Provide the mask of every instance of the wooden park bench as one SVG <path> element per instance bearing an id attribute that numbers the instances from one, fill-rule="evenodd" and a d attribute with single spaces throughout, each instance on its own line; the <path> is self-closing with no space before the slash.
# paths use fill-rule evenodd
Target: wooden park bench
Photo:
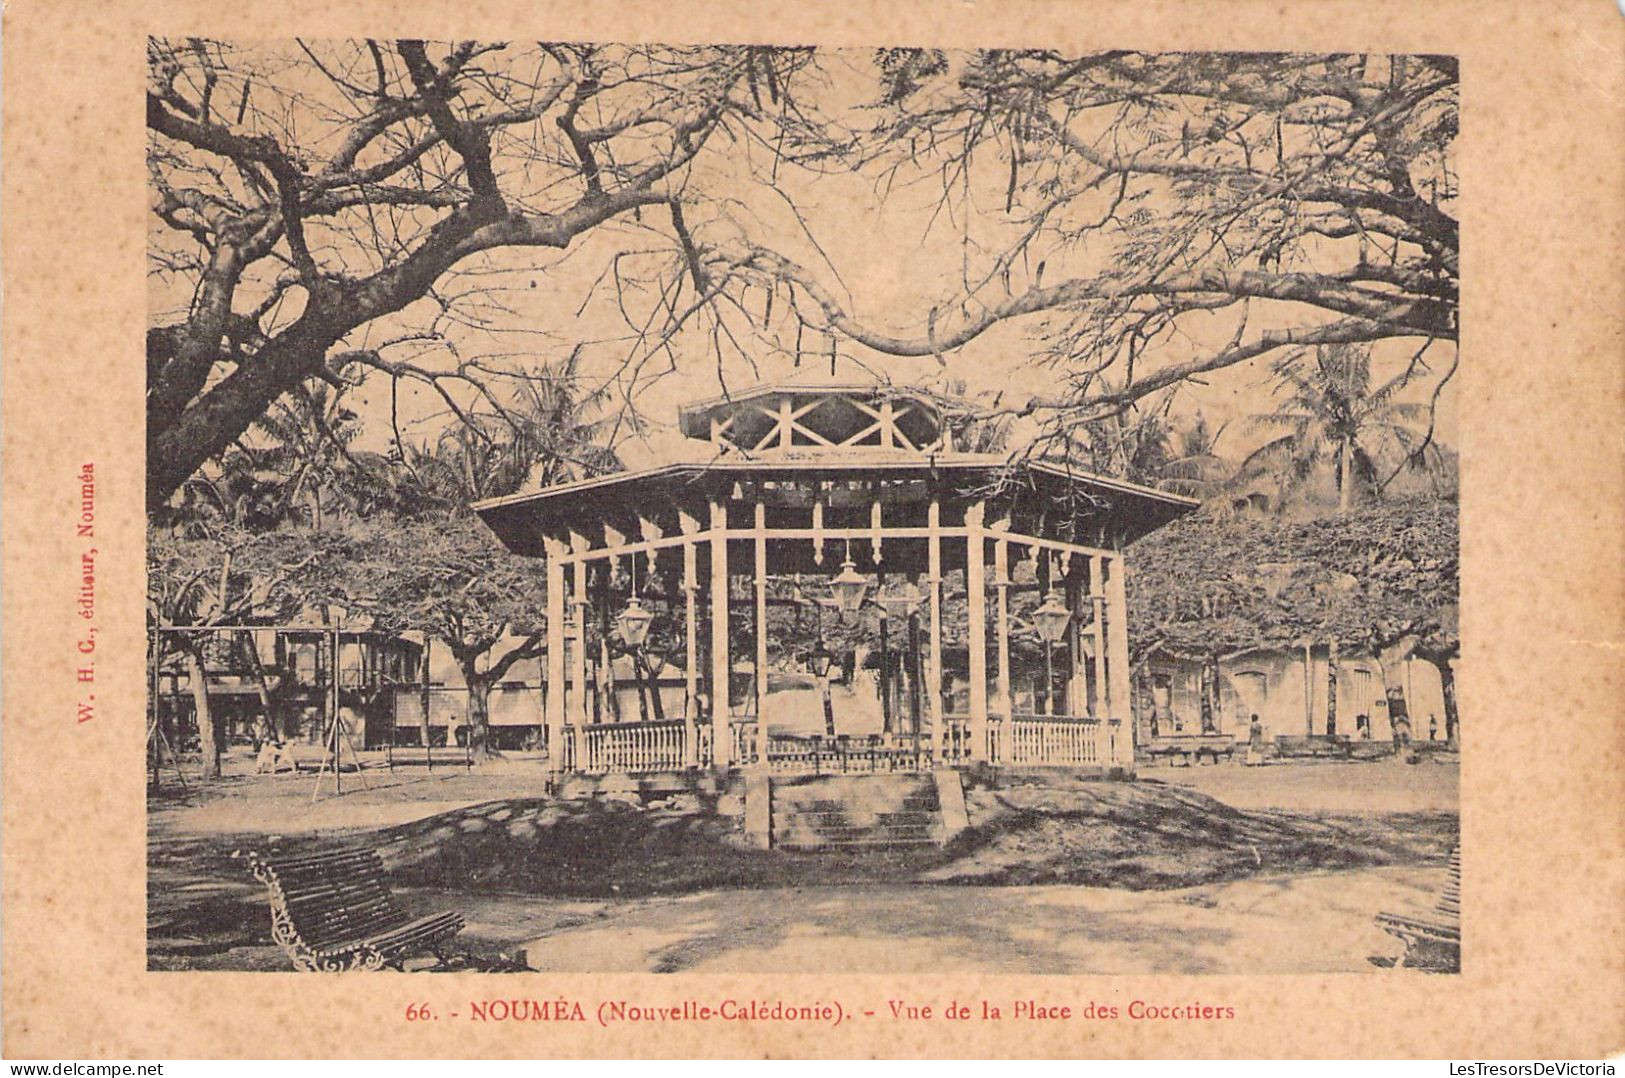
<path id="1" fill-rule="evenodd" d="M 1236 746 L 1235 739 L 1231 735 L 1207 734 L 1203 735 L 1175 735 L 1152 738 L 1141 749 L 1144 755 L 1153 760 L 1163 758 L 1172 763 L 1176 757 L 1188 766 L 1193 762 L 1199 765 L 1204 756 L 1209 757 L 1213 763 L 1217 764 L 1221 755 L 1227 760 L 1233 757 Z"/>
<path id="2" fill-rule="evenodd" d="M 388 965 L 397 968 L 409 957 L 430 951 L 444 963 L 443 945 L 465 926 L 462 914 L 449 911 L 415 919 L 396 907 L 384 882 L 382 866 L 374 850 L 350 850 L 291 856 L 263 856 L 250 850 L 246 855 L 253 873 L 268 889 L 273 937 L 300 971 L 376 970 Z"/>
<path id="3" fill-rule="evenodd" d="M 1376 917 L 1377 925 L 1403 941 L 1404 949 L 1395 961 L 1394 970 L 1419 965 L 1457 970 L 1460 966 L 1460 849 L 1458 845 L 1452 852 L 1445 886 L 1435 907 L 1433 917 L 1423 918 L 1380 912 Z M 1411 962 L 1413 950 L 1425 960 L 1421 963 Z"/>
<path id="4" fill-rule="evenodd" d="M 1346 735 L 1278 735 L 1275 739 L 1276 755 L 1282 758 L 1325 757 L 1348 759 L 1352 757 L 1353 744 Z"/>

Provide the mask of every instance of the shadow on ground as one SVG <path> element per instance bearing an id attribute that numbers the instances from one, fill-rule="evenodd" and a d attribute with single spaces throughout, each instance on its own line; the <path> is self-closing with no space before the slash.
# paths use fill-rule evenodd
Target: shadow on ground
<path id="1" fill-rule="evenodd" d="M 1347 815 L 1235 809 L 1200 792 L 1150 782 L 972 789 L 967 795 L 973 826 L 946 847 L 819 854 L 756 850 L 743 843 L 737 818 L 718 814 L 711 802 L 643 807 L 613 800 L 589 801 L 507 798 L 461 807 L 402 824 L 283 838 L 267 831 L 194 834 L 155 824 L 149 834 L 149 965 L 153 968 L 287 969 L 271 945 L 265 895 L 234 851 L 247 849 L 291 851 L 364 844 L 378 849 L 403 906 L 417 913 L 451 906 L 471 911 L 464 944 L 493 957 L 517 940 L 602 919 L 608 902 L 715 891 L 816 887 L 1087 885 L 1133 891 L 1160 891 L 1259 877 L 1441 863 L 1456 840 L 1459 819 L 1453 812 Z M 676 942 L 655 964 L 662 970 L 692 968 L 725 941 L 702 930 Z M 728 949 L 781 930 L 768 915 L 753 925 L 726 925 Z M 1131 915 L 1112 936 L 1132 937 Z"/>

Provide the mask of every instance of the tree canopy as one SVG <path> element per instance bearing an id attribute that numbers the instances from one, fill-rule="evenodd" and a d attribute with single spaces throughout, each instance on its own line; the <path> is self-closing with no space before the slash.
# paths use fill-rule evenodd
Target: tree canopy
<path id="1" fill-rule="evenodd" d="M 1006 320 L 1030 320 L 1037 354 L 1059 369 L 1064 392 L 1036 395 L 1018 410 L 1053 410 L 1078 423 L 1105 415 L 1188 378 L 1290 347 L 1405 338 L 1418 348 L 1456 339 L 1458 246 L 1452 149 L 1457 127 L 1458 72 L 1452 57 L 1112 52 L 1072 55 L 1040 50 L 947 53 L 936 50 L 885 50 L 877 124 L 854 141 L 855 153 L 890 182 L 935 172 L 946 215 L 986 214 L 989 180 L 998 176 L 1004 215 L 1022 223 L 1014 241 L 983 256 L 925 317 L 924 332 L 901 336 L 866 324 L 807 271 L 760 249 L 738 264 L 804 287 L 833 328 L 885 354 L 942 356 Z M 1188 337 L 1211 342 L 1216 316 L 1226 335 L 1181 360 L 1159 362 L 1158 350 Z"/>
<path id="2" fill-rule="evenodd" d="M 779 102 L 780 129 L 794 122 L 793 88 L 806 57 L 796 50 L 735 47 L 530 45 L 360 41 L 262 46 L 154 39 L 149 45 L 146 113 L 153 216 L 152 271 L 161 281 L 184 288 L 191 299 L 151 325 L 147 336 L 149 505 L 159 505 L 205 461 L 220 453 L 283 394 L 312 379 L 337 380 L 336 368 L 350 361 L 433 384 L 454 412 L 463 406 L 446 384 L 463 384 L 499 413 L 506 405 L 490 383 L 512 373 L 474 356 L 436 367 L 414 362 L 412 346 L 444 341 L 446 325 L 487 319 L 501 306 L 495 288 L 451 287 L 447 276 L 502 248 L 562 249 L 621 215 L 633 216 L 645 247 L 660 243 L 680 268 L 692 249 L 681 211 L 685 169 L 723 130 L 727 139 L 749 138 L 767 96 Z M 366 328 L 423 300 L 431 308 L 389 338 L 372 338 Z M 660 209 L 662 227 L 640 213 Z"/>
<path id="3" fill-rule="evenodd" d="M 656 379 L 696 366 L 753 370 L 761 359 L 848 348 L 877 372 L 899 357 L 949 358 L 1004 322 L 1024 328 L 1033 358 L 1054 368 L 1053 392 L 1005 394 L 982 410 L 1080 427 L 1217 369 L 1316 343 L 1404 341 L 1424 370 L 1429 346 L 1456 341 L 1456 65 L 1448 57 L 1023 51 L 817 50 L 746 46 L 587 45 L 397 41 L 231 43 L 159 39 L 150 42 L 147 105 L 155 315 L 147 336 L 149 505 L 158 506 L 288 394 L 321 381 L 387 378 L 393 419 L 399 382 L 429 386 L 453 426 L 525 425 L 533 362 L 611 339 L 582 327 L 582 311 L 617 322 L 616 352 L 597 383 L 618 385 L 612 407 L 636 419 L 635 395 Z M 815 189 L 854 182 L 932 243 L 928 259 L 875 245 L 854 292 L 822 242 L 849 219 L 805 211 Z M 912 310 L 879 291 L 900 278 L 929 300 Z M 520 295 L 549 302 L 543 325 L 518 316 Z M 517 334 L 521 348 L 468 347 L 499 333 Z M 935 207 L 920 208 L 917 192 L 935 188 Z"/>
<path id="4" fill-rule="evenodd" d="M 1445 657 L 1459 650 L 1459 527 L 1457 505 L 1440 499 L 1414 498 L 1372 506 L 1354 514 L 1309 521 L 1288 521 L 1272 518 L 1195 516 L 1182 519 L 1136 543 L 1130 550 L 1129 596 L 1131 641 L 1136 655 L 1158 646 L 1177 652 L 1203 656 L 1254 647 L 1283 647 L 1333 640 L 1378 651 L 1411 636 Z"/>

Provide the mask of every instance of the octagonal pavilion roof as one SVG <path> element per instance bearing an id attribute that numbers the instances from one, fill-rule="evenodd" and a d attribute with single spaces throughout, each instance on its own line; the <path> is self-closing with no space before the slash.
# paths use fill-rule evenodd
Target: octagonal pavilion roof
<path id="1" fill-rule="evenodd" d="M 623 534 L 645 520 L 674 531 L 679 513 L 703 520 L 699 507 L 718 500 L 739 509 L 753 491 L 786 508 L 820 497 L 837 511 L 845 501 L 864 510 L 886 490 L 902 504 L 928 496 L 940 499 L 948 516 L 973 500 L 990 501 L 989 519 L 1006 519 L 1029 534 L 1090 535 L 1123 545 L 1197 507 L 1194 500 L 1080 469 L 1069 461 L 959 450 L 961 419 L 976 415 L 969 403 L 922 390 L 882 385 L 775 385 L 758 386 L 679 409 L 679 428 L 688 438 L 709 443 L 706 458 L 591 478 L 478 503 L 473 508 L 512 551 L 539 554 L 545 538 L 610 528 Z"/>

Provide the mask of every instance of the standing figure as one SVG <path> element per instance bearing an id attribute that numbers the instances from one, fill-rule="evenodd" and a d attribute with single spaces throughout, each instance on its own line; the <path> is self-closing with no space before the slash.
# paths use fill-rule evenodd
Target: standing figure
<path id="1" fill-rule="evenodd" d="M 1250 718 L 1248 737 L 1248 747 L 1245 762 L 1248 767 L 1262 766 L 1264 762 L 1264 727 L 1257 713 L 1253 713 Z"/>

